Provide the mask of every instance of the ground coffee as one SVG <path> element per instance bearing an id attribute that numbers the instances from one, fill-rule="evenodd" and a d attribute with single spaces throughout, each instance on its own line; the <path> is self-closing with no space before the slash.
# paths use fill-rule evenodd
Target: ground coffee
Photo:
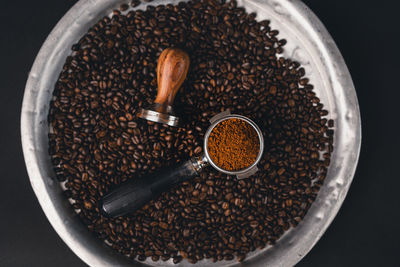
<path id="1" fill-rule="evenodd" d="M 221 122 L 213 128 L 209 136 L 207 144 L 207 150 L 212 161 L 219 167 L 228 171 L 236 171 L 245 169 L 252 165 L 256 161 L 260 148 L 260 143 L 257 132 L 255 130 L 250 124 L 243 120 L 233 118 Z"/>

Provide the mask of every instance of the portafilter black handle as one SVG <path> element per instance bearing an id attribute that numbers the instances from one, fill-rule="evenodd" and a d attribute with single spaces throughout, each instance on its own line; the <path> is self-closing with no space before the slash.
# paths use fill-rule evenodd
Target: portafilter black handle
<path id="1" fill-rule="evenodd" d="M 192 178 L 200 169 L 206 165 L 204 158 L 194 158 L 175 167 L 169 168 L 137 179 L 133 179 L 120 185 L 104 196 L 100 202 L 100 209 L 102 213 L 108 217 L 115 217 L 122 216 L 135 211 L 142 207 L 151 200 L 155 198 L 165 191 L 171 189 L 174 185 Z"/>

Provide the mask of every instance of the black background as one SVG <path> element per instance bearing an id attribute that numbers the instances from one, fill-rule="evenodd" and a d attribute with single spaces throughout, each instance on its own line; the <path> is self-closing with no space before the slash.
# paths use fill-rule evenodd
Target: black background
<path id="1" fill-rule="evenodd" d="M 363 139 L 360 159 L 355 177 L 347 197 L 339 213 L 325 234 L 308 255 L 297 266 L 400 266 L 399 253 L 400 176 L 396 167 L 400 165 L 398 119 L 400 104 L 399 92 L 400 88 L 399 45 L 400 36 L 398 6 L 394 0 L 369 1 L 357 0 L 337 0 L 333 1 L 303 0 L 323 22 L 333 37 L 342 53 L 349 68 L 357 91 L 362 117 Z M 1 4 L 0 17 L 1 26 L 0 35 L 0 123 L 1 127 L 0 136 L 0 201 L 1 205 L 0 222 L 0 266 L 86 266 L 83 262 L 67 247 L 52 228 L 41 209 L 30 185 L 23 158 L 20 140 L 20 113 L 24 89 L 28 73 L 43 42 L 57 22 L 76 1 L 72 0 L 38 0 L 34 1 L 5 1 Z"/>

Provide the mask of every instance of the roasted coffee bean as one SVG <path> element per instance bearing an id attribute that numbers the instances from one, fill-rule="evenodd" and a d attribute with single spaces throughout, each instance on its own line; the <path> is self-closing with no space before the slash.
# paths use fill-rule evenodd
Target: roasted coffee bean
<path id="1" fill-rule="evenodd" d="M 268 20 L 257 22 L 256 13 L 248 14 L 233 1 L 211 1 L 195 0 L 188 3 L 148 6 L 143 10 L 129 11 L 126 4 L 120 5 L 123 12 L 115 11 L 111 17 L 105 17 L 96 24 L 73 46 L 56 83 L 48 118 L 52 130 L 49 136 L 49 151 L 57 179 L 66 189 L 64 195 L 72 201 L 72 205 L 87 228 L 113 248 L 131 259 L 143 261 L 147 258 L 165 261 L 172 258 L 175 264 L 182 260 L 194 263 L 205 258 L 215 261 L 234 260 L 243 261 L 249 252 L 273 244 L 291 227 L 295 227 L 307 213 L 325 179 L 333 148 L 334 132 L 334 121 L 329 119 L 304 70 L 298 62 L 280 56 L 286 40 L 279 39 L 278 31 L 270 28 Z M 259 165 L 261 170 L 243 181 L 218 172 L 209 166 L 199 176 L 177 186 L 128 216 L 112 219 L 104 217 L 99 211 L 98 201 L 114 186 L 202 154 L 203 139 L 211 117 L 228 108 L 233 113 L 247 116 L 256 122 L 264 134 L 265 150 Z M 156 69 L 158 56 L 166 47 L 180 47 L 190 54 L 191 66 L 187 77 L 175 100 L 175 109 L 181 120 L 178 128 L 143 120 L 136 117 L 138 109 L 149 105 L 155 97 L 157 88 Z M 136 8 L 141 2 L 135 0 L 129 4 Z"/>
<path id="2" fill-rule="evenodd" d="M 126 11 L 129 7 L 129 5 L 127 4 L 121 4 L 120 7 L 121 12 L 122 11 Z"/>

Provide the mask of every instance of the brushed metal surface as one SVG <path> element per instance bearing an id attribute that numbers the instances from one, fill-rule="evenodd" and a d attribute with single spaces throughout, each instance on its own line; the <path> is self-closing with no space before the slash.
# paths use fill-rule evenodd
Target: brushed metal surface
<path id="1" fill-rule="evenodd" d="M 334 149 L 326 180 L 317 197 L 304 219 L 297 227 L 288 231 L 277 241 L 276 245 L 252 253 L 243 264 L 235 261 L 225 261 L 213 263 L 207 260 L 200 261 L 196 266 L 292 266 L 302 259 L 311 249 L 323 234 L 337 213 L 346 195 L 354 175 L 359 155 L 361 140 L 361 122 L 357 98 L 353 83 L 345 63 L 332 38 L 317 17 L 299 0 L 238 0 L 239 5 L 245 7 L 248 12 L 256 12 L 258 20 L 267 19 L 271 20 L 271 27 L 280 31 L 279 37 L 288 40 L 283 55 L 301 63 L 306 70 L 306 74 L 325 107 L 330 112 L 329 117 L 335 120 Z M 81 0 L 62 18 L 50 34 L 39 52 L 32 68 L 26 85 L 21 117 L 21 134 L 24 156 L 31 184 L 43 210 L 53 227 L 68 246 L 85 262 L 91 266 L 160 266 L 173 265 L 172 261 L 164 262 L 131 262 L 108 247 L 100 240 L 94 237 L 80 221 L 63 195 L 60 185 L 55 178 L 48 153 L 48 127 L 47 116 L 54 86 L 67 56 L 70 54 L 70 48 L 95 23 L 102 17 L 111 14 L 112 10 L 120 5 L 123 1 L 109 0 Z M 175 0 L 155 0 L 151 5 L 180 2 Z M 185 260 L 176 266 L 193 266 Z M 149 4 L 142 4 L 136 8 L 141 9 Z"/>

